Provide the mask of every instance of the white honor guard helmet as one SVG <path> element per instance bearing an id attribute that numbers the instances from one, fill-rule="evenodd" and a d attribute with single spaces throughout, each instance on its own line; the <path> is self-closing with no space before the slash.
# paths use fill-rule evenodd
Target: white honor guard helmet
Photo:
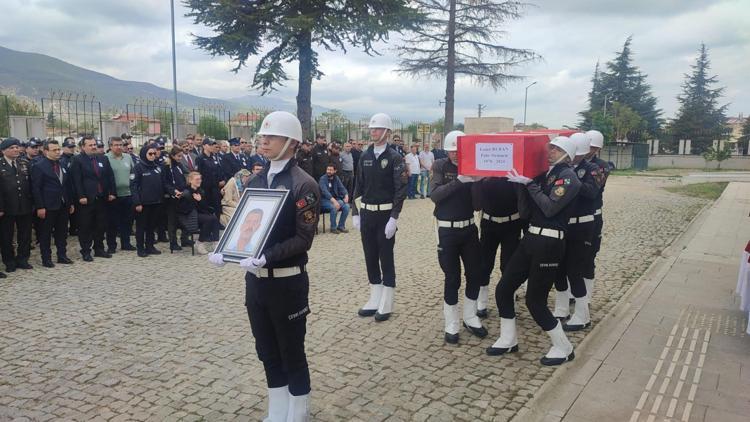
<path id="1" fill-rule="evenodd" d="M 571 159 L 575 157 L 576 151 L 577 149 L 574 141 L 567 137 L 563 136 L 558 136 L 551 141 L 550 144 L 558 147 L 564 151 Z"/>
<path id="2" fill-rule="evenodd" d="M 458 130 L 454 130 L 446 134 L 444 141 L 443 149 L 446 151 L 457 151 L 458 147 L 458 137 L 466 134 L 463 132 Z"/>
<path id="3" fill-rule="evenodd" d="M 590 130 L 586 132 L 586 134 L 589 138 L 590 142 L 590 146 L 592 147 L 603 148 L 604 138 L 602 133 L 596 130 Z"/>
<path id="4" fill-rule="evenodd" d="M 382 128 L 392 130 L 392 121 L 390 116 L 384 113 L 377 113 L 371 117 L 369 124 L 369 129 Z"/>
<path id="5" fill-rule="evenodd" d="M 590 151 L 590 142 L 588 138 L 585 133 L 579 132 L 571 135 L 570 139 L 575 143 L 576 147 L 576 156 L 582 156 L 588 154 Z"/>
<path id="6" fill-rule="evenodd" d="M 289 112 L 281 111 L 276 111 L 267 115 L 262 122 L 258 135 L 269 135 L 285 137 L 298 141 L 302 141 L 303 139 L 301 123 L 297 117 Z"/>

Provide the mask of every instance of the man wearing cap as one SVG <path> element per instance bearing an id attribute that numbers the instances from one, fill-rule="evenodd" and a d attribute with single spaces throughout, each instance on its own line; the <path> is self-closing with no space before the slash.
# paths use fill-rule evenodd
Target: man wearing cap
<path id="1" fill-rule="evenodd" d="M 135 251 L 130 240 L 134 218 L 132 197 L 130 187 L 131 176 L 135 165 L 132 160 L 131 156 L 123 152 L 123 140 L 118 137 L 111 137 L 109 141 L 109 152 L 105 155 L 113 172 L 115 185 L 116 199 L 107 204 L 108 214 L 108 223 L 106 235 L 107 253 L 114 254 L 117 249 L 117 237 L 120 236 L 120 250 Z"/>
<path id="2" fill-rule="evenodd" d="M 75 154 L 75 139 L 72 137 L 67 137 L 63 140 L 62 147 L 62 154 L 60 158 L 60 164 L 63 168 L 68 169 L 73 158 Z"/>
<path id="3" fill-rule="evenodd" d="M 574 358 L 573 347 L 566 336 L 561 322 L 557 320 L 547 306 L 548 294 L 559 272 L 564 256 L 566 230 L 572 211 L 572 204 L 581 188 L 581 183 L 570 166 L 571 157 L 575 157 L 576 147 L 573 141 L 566 137 L 556 137 L 548 146 L 548 158 L 550 170 L 532 179 L 518 174 L 515 170 L 511 170 L 508 181 L 519 184 L 519 214 L 530 222 L 520 244 L 511 258 L 496 288 L 495 295 L 501 322 L 501 331 L 499 339 L 485 351 L 489 355 L 500 355 L 518 351 L 515 312 L 515 291 L 527 281 L 526 305 L 535 321 L 549 336 L 552 346 L 548 352 L 540 361 L 545 366 L 559 365 Z"/>
<path id="4" fill-rule="evenodd" d="M 91 254 L 92 244 L 95 257 L 109 258 L 113 257 L 104 248 L 104 239 L 106 228 L 106 203 L 114 201 L 116 192 L 114 177 L 112 170 L 106 157 L 97 153 L 96 140 L 91 136 L 84 136 L 80 142 L 81 153 L 74 158 L 70 168 L 71 176 L 77 198 L 77 212 L 79 223 L 79 234 L 80 252 L 84 261 L 89 262 L 94 260 Z"/>
<path id="5" fill-rule="evenodd" d="M 105 145 L 103 141 L 99 138 L 95 138 L 96 144 L 96 154 L 101 155 L 103 156 L 105 153 Z"/>
<path id="6" fill-rule="evenodd" d="M 259 256 L 240 260 L 240 267 L 245 270 L 246 293 L 245 302 L 259 359 L 263 362 L 268 390 L 268 411 L 266 421 L 302 422 L 309 420 L 310 376 L 304 345 L 307 316 L 310 312 L 308 297 L 309 281 L 307 270 L 308 252 L 312 245 L 318 221 L 321 194 L 317 183 L 297 166 L 293 157 L 296 145 L 302 138 L 301 124 L 295 116 L 286 112 L 273 112 L 264 119 L 259 132 L 270 162 L 249 184 L 249 188 L 289 190 L 289 194 L 282 205 L 275 223 Z M 223 265 L 223 255 L 210 253 L 208 261 L 219 266 Z"/>
<path id="7" fill-rule="evenodd" d="M 38 233 L 42 262 L 44 267 L 52 268 L 56 265 L 52 261 L 51 241 L 54 235 L 57 256 L 57 262 L 63 264 L 70 264 L 74 262 L 68 258 L 66 249 L 67 245 L 68 219 L 74 210 L 73 198 L 70 187 L 71 183 L 68 170 L 60 165 L 61 148 L 56 140 L 47 140 L 42 147 L 44 155 L 31 170 L 32 192 L 36 209 L 36 215 L 40 220 L 40 229 Z"/>
<path id="8" fill-rule="evenodd" d="M 377 113 L 369 120 L 370 136 L 373 144 L 361 155 L 352 204 L 353 226 L 360 231 L 370 289 L 370 299 L 357 313 L 363 317 L 374 316 L 376 321 L 386 321 L 392 313 L 396 280 L 394 257 L 395 236 L 397 229 L 397 223 L 406 195 L 408 180 L 408 172 L 402 156 L 394 149 L 388 146 L 388 141 L 392 131 L 392 122 L 390 117 L 383 113 Z M 361 197 L 361 205 L 356 203 Z"/>
<path id="9" fill-rule="evenodd" d="M 6 268 L 6 272 L 14 272 L 16 268 L 30 269 L 33 267 L 27 262 L 30 256 L 32 221 L 32 197 L 30 183 L 30 169 L 27 161 L 19 158 L 20 152 L 20 142 L 14 138 L 6 138 L 0 145 L 0 150 L 3 154 L 0 158 L 0 253 Z M 14 233 L 16 237 L 18 247 L 17 251 L 13 248 Z"/>
<path id="10" fill-rule="evenodd" d="M 327 165 L 331 162 L 330 152 L 329 151 L 325 136 L 318 134 L 316 137 L 316 143 L 312 149 L 312 165 L 313 171 L 312 175 L 315 180 L 319 180 L 326 172 Z"/>
<path id="11" fill-rule="evenodd" d="M 29 166 L 33 166 L 39 159 L 44 157 L 39 153 L 43 143 L 44 142 L 40 139 L 32 136 L 27 144 L 25 159 L 29 162 Z"/>
<path id="12" fill-rule="evenodd" d="M 209 203 L 218 219 L 221 215 L 221 196 L 220 191 L 225 183 L 222 176 L 221 167 L 215 159 L 218 147 L 215 141 L 209 138 L 205 138 L 202 142 L 202 153 L 197 161 L 197 165 L 202 178 L 202 182 L 201 186 L 204 190 Z"/>
<path id="13" fill-rule="evenodd" d="M 222 168 L 223 178 L 226 182 L 233 177 L 240 170 L 247 167 L 248 164 L 246 158 L 241 153 L 240 138 L 233 138 L 229 140 L 229 146 L 230 150 L 222 157 Z"/>
<path id="14" fill-rule="evenodd" d="M 438 243 L 437 247 L 438 263 L 444 274 L 444 301 L 443 306 L 445 323 L 444 338 L 446 343 L 457 344 L 459 340 L 459 332 L 461 319 L 458 305 L 462 262 L 466 277 L 465 294 L 463 308 L 463 325 L 475 336 L 483 338 L 489 334 L 477 315 L 477 301 L 481 278 L 481 258 L 478 231 L 474 221 L 474 210 L 472 196 L 472 185 L 478 178 L 458 174 L 457 159 L 458 137 L 465 134 L 460 131 L 451 131 L 446 136 L 445 148 L 448 153 L 448 158 L 435 161 L 433 168 L 433 177 L 430 188 L 431 198 L 435 205 L 433 214 L 437 221 Z"/>
<path id="15" fill-rule="evenodd" d="M 304 140 L 299 148 L 296 153 L 296 158 L 298 166 L 302 169 L 308 174 L 312 177 L 313 173 L 313 169 L 312 164 L 313 160 L 312 151 L 312 143 L 308 140 Z"/>

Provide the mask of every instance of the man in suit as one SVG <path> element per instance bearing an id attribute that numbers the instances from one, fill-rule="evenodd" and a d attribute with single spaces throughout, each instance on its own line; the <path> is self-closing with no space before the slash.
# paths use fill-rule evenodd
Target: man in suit
<path id="1" fill-rule="evenodd" d="M 241 154 L 240 147 L 240 138 L 233 138 L 229 140 L 230 151 L 222 157 L 222 171 L 224 180 L 227 181 L 243 168 L 247 168 L 247 159 Z"/>
<path id="2" fill-rule="evenodd" d="M 70 264 L 74 262 L 68 258 L 66 250 L 67 243 L 68 215 L 73 213 L 74 207 L 72 201 L 70 176 L 66 168 L 60 164 L 61 148 L 58 142 L 54 140 L 50 140 L 43 143 L 43 155 L 31 169 L 31 178 L 32 194 L 36 210 L 36 215 L 40 220 L 39 241 L 43 266 L 51 269 L 55 266 L 51 258 L 51 240 L 54 235 L 57 252 L 57 262 L 63 264 Z"/>
<path id="3" fill-rule="evenodd" d="M 185 170 L 188 172 L 199 171 L 197 163 L 198 156 L 193 152 L 191 152 L 192 148 L 191 144 L 187 141 L 182 141 L 179 145 L 183 152 L 182 158 L 180 162 Z"/>
<path id="4" fill-rule="evenodd" d="M 94 257 L 111 258 L 111 254 L 107 253 L 104 248 L 104 235 L 106 228 L 106 203 L 115 200 L 115 185 L 113 172 L 105 156 L 97 154 L 96 140 L 91 136 L 84 136 L 80 143 L 81 153 L 73 159 L 70 170 L 74 188 L 77 196 L 79 224 L 79 241 L 83 260 L 88 262 L 93 261 L 91 250 L 93 241 Z"/>
<path id="5" fill-rule="evenodd" d="M 15 138 L 6 138 L 0 145 L 0 150 L 3 154 L 0 158 L 0 254 L 8 272 L 14 272 L 16 268 L 27 269 L 33 269 L 28 262 L 30 254 L 32 222 L 32 200 L 30 186 L 29 161 L 20 158 L 20 141 Z M 18 251 L 13 248 L 14 233 L 17 237 Z"/>

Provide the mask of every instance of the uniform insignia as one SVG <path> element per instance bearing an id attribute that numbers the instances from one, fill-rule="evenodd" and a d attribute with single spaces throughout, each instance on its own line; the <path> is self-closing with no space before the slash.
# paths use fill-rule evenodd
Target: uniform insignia
<path id="1" fill-rule="evenodd" d="M 368 166 L 372 166 L 373 161 L 371 160 L 363 160 L 363 166 L 370 167 Z"/>
<path id="2" fill-rule="evenodd" d="M 307 206 L 307 202 L 304 198 L 302 199 L 301 199 L 296 202 L 296 206 L 298 209 L 302 209 L 306 207 Z"/>
<path id="3" fill-rule="evenodd" d="M 577 174 L 579 178 L 583 178 L 585 176 L 586 170 L 584 169 L 579 169 L 577 172 Z"/>
<path id="4" fill-rule="evenodd" d="M 306 194 L 304 198 L 302 198 L 306 201 L 307 205 L 307 206 L 311 206 L 317 204 L 317 199 L 318 199 L 315 193 L 311 192 L 307 194 Z"/>
<path id="5" fill-rule="evenodd" d="M 554 183 L 556 178 L 556 177 L 557 176 L 553 175 L 551 176 L 547 179 L 547 183 L 548 185 Z"/>
<path id="6" fill-rule="evenodd" d="M 315 222 L 315 214 L 313 210 L 308 210 L 303 213 L 303 219 L 306 224 L 311 224 Z"/>
<path id="7" fill-rule="evenodd" d="M 560 179 L 554 182 L 555 187 L 556 186 L 562 185 L 566 182 L 562 179 Z"/>
<path id="8" fill-rule="evenodd" d="M 557 186 L 553 191 L 554 195 L 561 197 L 565 194 L 565 190 L 566 191 L 564 186 Z"/>
<path id="9" fill-rule="evenodd" d="M 381 162 L 381 168 L 385 169 L 388 165 L 389 164 L 389 160 L 387 159 L 383 159 Z"/>

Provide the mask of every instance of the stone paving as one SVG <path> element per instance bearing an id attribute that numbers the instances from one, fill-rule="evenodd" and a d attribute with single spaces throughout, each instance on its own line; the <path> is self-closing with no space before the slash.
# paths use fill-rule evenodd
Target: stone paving
<path id="1" fill-rule="evenodd" d="M 202 258 L 183 252 L 142 259 L 129 252 L 88 264 L 79 261 L 66 271 L 43 269 L 36 258 L 37 270 L 16 272 L 0 283 L 0 420 L 261 420 L 265 406 L 265 385 L 262 367 L 257 360 L 244 306 L 244 276 L 235 264 L 215 270 Z M 523 305 L 518 306 L 521 352 L 506 358 L 489 358 L 483 353 L 500 332 L 494 303 L 487 324 L 490 335 L 482 341 L 462 331 L 458 347 L 442 343 L 442 276 L 437 261 L 429 200 L 414 200 L 406 202 L 397 237 L 397 288 L 395 313 L 389 322 L 379 323 L 355 316 L 368 294 L 358 232 L 338 235 L 322 234 L 316 238 L 311 255 L 311 314 L 308 321 L 307 349 L 313 383 L 312 410 L 315 421 L 353 420 L 509 420 L 555 371 L 537 363 L 548 347 L 547 337 L 535 326 Z M 593 322 L 600 321 L 667 244 L 686 227 L 706 201 L 669 193 L 660 188 L 680 181 L 665 178 L 611 177 L 605 196 L 605 239 L 598 263 L 598 280 L 592 310 Z M 577 344 L 587 333 L 575 333 L 570 339 Z M 493 288 L 500 275 L 493 275 Z"/>

